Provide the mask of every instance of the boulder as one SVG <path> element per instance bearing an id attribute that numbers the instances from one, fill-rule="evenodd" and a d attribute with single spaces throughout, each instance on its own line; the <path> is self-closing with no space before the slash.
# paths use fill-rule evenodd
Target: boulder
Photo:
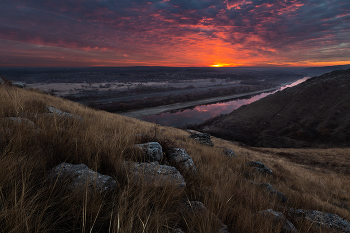
<path id="1" fill-rule="evenodd" d="M 203 215 L 203 217 L 207 218 L 211 215 L 215 217 L 218 222 L 220 226 L 220 227 L 218 231 L 220 233 L 228 233 L 228 227 L 219 220 L 215 214 L 209 212 L 209 211 L 202 202 L 197 201 L 193 201 L 185 200 L 184 202 L 183 200 L 181 207 L 180 207 L 181 212 L 185 212 L 191 215 Z"/>
<path id="2" fill-rule="evenodd" d="M 252 184 L 259 187 L 272 196 L 276 196 L 278 200 L 282 202 L 283 203 L 287 202 L 288 199 L 287 198 L 283 193 L 276 190 L 271 184 L 267 183 L 261 183 L 250 181 L 248 181 Z"/>
<path id="3" fill-rule="evenodd" d="M 277 212 L 271 209 L 267 209 L 267 210 L 260 211 L 259 214 L 267 218 L 269 218 L 272 220 L 274 228 L 278 226 L 279 225 L 281 225 L 282 229 L 281 228 L 281 233 L 299 233 L 297 229 L 295 227 L 281 212 Z"/>
<path id="4" fill-rule="evenodd" d="M 273 175 L 273 173 L 271 169 L 267 167 L 262 163 L 257 161 L 251 161 L 247 164 L 251 167 L 254 167 L 258 173 L 264 174 L 267 175 Z"/>
<path id="5" fill-rule="evenodd" d="M 72 114 L 64 112 L 58 109 L 51 106 L 46 106 L 47 112 L 49 112 L 45 115 L 52 115 L 64 118 L 65 119 L 73 119 L 81 121 L 85 121 L 84 120 L 82 117 Z"/>
<path id="6" fill-rule="evenodd" d="M 150 163 L 146 163 L 126 162 L 126 160 L 123 164 L 129 176 L 129 181 L 131 181 L 139 184 L 159 186 L 160 187 L 167 185 L 174 185 L 182 188 L 186 186 L 185 180 L 176 168 L 170 166 L 162 165 L 158 163 L 154 162 Z"/>
<path id="7" fill-rule="evenodd" d="M 223 150 L 222 153 L 226 156 L 230 158 L 234 157 L 235 159 L 237 156 L 233 150 L 227 148 Z"/>
<path id="8" fill-rule="evenodd" d="M 192 159 L 185 150 L 185 149 L 178 148 L 174 148 L 167 152 L 167 158 L 170 163 L 171 164 L 182 172 L 196 172 L 196 168 Z"/>
<path id="9" fill-rule="evenodd" d="M 58 181 L 66 182 L 67 180 L 71 180 L 70 189 L 74 189 L 74 190 L 87 187 L 90 189 L 94 188 L 101 192 L 108 192 L 116 190 L 118 187 L 117 183 L 112 177 L 98 173 L 90 169 L 84 164 L 75 165 L 67 163 L 61 163 L 55 167 L 51 170 L 50 177 Z"/>
<path id="10" fill-rule="evenodd" d="M 189 137 L 199 142 L 204 145 L 211 146 L 213 147 L 214 145 L 210 138 L 211 136 L 209 134 L 203 133 L 192 133 Z"/>
<path id="11" fill-rule="evenodd" d="M 17 82 L 11 82 L 11 85 L 21 88 L 25 88 L 26 84 L 24 82 L 20 82 L 16 81 Z"/>
<path id="12" fill-rule="evenodd" d="M 247 179 L 254 179 L 255 178 L 254 174 L 248 171 L 244 171 L 243 174 Z"/>
<path id="13" fill-rule="evenodd" d="M 157 142 L 148 142 L 150 143 L 139 144 L 135 144 L 134 147 L 141 150 L 142 154 L 145 158 L 146 161 L 149 162 L 159 161 L 163 159 L 163 153 L 161 145 Z"/>
<path id="14" fill-rule="evenodd" d="M 176 228 L 178 229 L 175 229 L 171 232 L 174 233 L 186 233 L 180 228 Z"/>
<path id="15" fill-rule="evenodd" d="M 7 117 L 3 119 L 1 119 L 0 124 L 8 123 L 17 125 L 21 125 L 28 126 L 30 128 L 36 129 L 38 128 L 33 122 L 26 118 L 14 117 Z"/>
<path id="16" fill-rule="evenodd" d="M 300 219 L 304 219 L 307 220 L 320 227 L 329 228 L 327 229 L 335 230 L 338 232 L 345 232 L 349 233 L 350 231 L 350 222 L 341 218 L 337 215 L 314 210 L 310 210 L 296 209 L 290 208 L 288 212 L 288 216 Z"/>

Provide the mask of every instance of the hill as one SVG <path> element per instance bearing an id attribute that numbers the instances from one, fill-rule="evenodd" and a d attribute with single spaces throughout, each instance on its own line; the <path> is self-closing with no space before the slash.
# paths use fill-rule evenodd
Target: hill
<path id="1" fill-rule="evenodd" d="M 0 232 L 179 232 L 196 232 L 200 233 L 227 232 L 251 233 L 286 232 L 284 228 L 293 227 L 291 232 L 325 233 L 342 231 L 349 232 L 350 208 L 349 149 L 264 149 L 244 147 L 232 142 L 212 137 L 213 146 L 206 146 L 189 137 L 189 132 L 169 127 L 165 127 L 110 113 L 94 110 L 73 102 L 30 90 L 25 90 L 2 84 L 0 88 Z M 148 163 L 134 144 L 158 142 L 164 153 L 157 154 L 162 158 L 152 163 Z M 223 149 L 232 149 L 237 156 L 228 157 L 223 153 Z M 170 177 L 159 183 L 152 181 L 162 175 Z M 169 151 L 183 155 L 171 160 Z M 197 167 L 189 172 L 180 169 L 190 165 Z M 268 214 L 278 210 L 277 218 Z M 180 186 L 175 182 L 181 180 Z"/>
<path id="2" fill-rule="evenodd" d="M 202 131 L 227 139 L 242 142 L 250 146 L 267 147 L 350 147 L 350 120 L 349 116 L 350 112 L 350 69 L 334 71 L 323 75 L 311 78 L 304 82 L 296 86 L 277 92 L 251 104 L 243 106 L 236 110 L 228 114 L 211 119 L 196 128 Z"/>

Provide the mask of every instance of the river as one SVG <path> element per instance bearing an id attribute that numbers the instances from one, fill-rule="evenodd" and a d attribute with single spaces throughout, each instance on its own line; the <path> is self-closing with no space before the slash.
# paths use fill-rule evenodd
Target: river
<path id="1" fill-rule="evenodd" d="M 270 92 L 262 93 L 257 95 L 251 96 L 247 96 L 243 98 L 228 100 L 210 104 L 204 105 L 200 105 L 185 109 L 173 110 L 174 111 L 165 112 L 160 114 L 142 117 L 141 119 L 148 122 L 157 123 L 161 125 L 164 125 L 176 127 L 182 127 L 188 124 L 197 124 L 202 123 L 206 120 L 221 114 L 225 114 L 229 113 L 243 105 L 249 104 L 267 96 L 283 89 L 297 85 L 305 81 L 311 77 L 305 77 L 292 83 L 285 85 L 274 91 Z"/>

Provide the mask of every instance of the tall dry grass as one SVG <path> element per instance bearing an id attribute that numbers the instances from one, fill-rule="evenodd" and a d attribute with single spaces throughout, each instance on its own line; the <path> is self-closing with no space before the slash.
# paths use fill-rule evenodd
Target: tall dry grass
<path id="1" fill-rule="evenodd" d="M 257 232 L 261 233 L 280 232 L 280 227 L 274 227 L 273 223 L 256 214 L 260 210 L 272 208 L 279 211 L 285 211 L 283 205 L 257 188 L 246 182 L 243 173 L 248 169 L 246 162 L 255 159 L 263 162 L 273 170 L 276 175 L 272 178 L 256 174 L 253 180 L 259 182 L 269 182 L 288 197 L 289 201 L 286 205 L 293 208 L 314 209 L 337 214 L 344 219 L 350 220 L 349 208 L 350 204 L 350 183 L 348 175 L 329 170 L 322 171 L 316 167 L 299 164 L 280 156 L 273 151 L 258 151 L 251 148 L 244 148 L 230 142 L 214 138 L 215 148 L 203 146 L 188 138 L 186 131 L 152 124 L 114 114 L 90 109 L 79 104 L 36 92 L 0 85 L 0 118 L 21 116 L 32 120 L 39 129 L 34 129 L 25 124 L 12 124 L 3 120 L 0 127 L 0 228 L 2 232 L 169 232 L 178 227 L 188 232 L 217 232 L 220 225 L 217 218 L 227 225 L 230 232 Z M 169 186 L 161 187 L 152 187 L 144 185 L 136 185 L 128 180 L 121 161 L 137 159 L 137 155 L 133 154 L 128 149 L 132 144 L 148 140 L 158 140 L 165 147 L 177 146 L 185 149 L 193 159 L 198 171 L 196 175 L 184 174 L 187 186 L 182 190 Z M 84 163 L 90 168 L 102 174 L 112 176 L 117 182 L 120 188 L 111 195 L 105 196 L 101 194 L 88 195 L 86 190 L 68 190 L 69 185 L 62 183 L 56 184 L 47 179 L 50 169 L 62 162 L 77 164 Z M 85 121 L 71 120 L 66 121 L 52 116 L 39 117 L 32 113 L 42 114 L 47 105 L 83 117 Z M 212 215 L 192 214 L 182 211 L 180 207 L 184 201 L 202 201 Z M 331 232 L 324 229 L 320 229 L 307 222 L 290 219 L 301 232 Z M 220 152 L 225 148 L 231 148 L 239 155 L 237 159 L 227 158 Z M 305 150 L 304 153 L 315 154 L 314 150 Z"/>

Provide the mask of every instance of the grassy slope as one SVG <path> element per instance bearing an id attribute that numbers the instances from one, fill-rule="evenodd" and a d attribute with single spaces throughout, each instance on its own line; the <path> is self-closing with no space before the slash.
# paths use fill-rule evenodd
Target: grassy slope
<path id="1" fill-rule="evenodd" d="M 0 125 L 0 232 L 171 232 L 172 228 L 180 227 L 187 232 L 216 232 L 218 226 L 214 216 L 189 216 L 180 212 L 178 206 L 183 199 L 201 201 L 229 227 L 230 232 L 271 232 L 272 223 L 256 216 L 257 211 L 269 208 L 283 211 L 278 201 L 243 181 L 243 172 L 250 169 L 245 166 L 246 161 L 258 160 L 274 170 L 274 178 L 256 176 L 254 180 L 260 182 L 269 182 L 289 198 L 289 207 L 319 210 L 337 214 L 345 219 L 350 220 L 349 208 L 350 204 L 350 182 L 345 172 L 331 169 L 320 169 L 317 164 L 298 164 L 287 158 L 277 155 L 285 150 L 275 151 L 260 151 L 253 148 L 241 147 L 231 142 L 215 138 L 213 148 L 200 145 L 187 137 L 188 132 L 168 127 L 157 127 L 152 124 L 114 114 L 93 110 L 72 102 L 35 92 L 0 85 L 0 118 L 14 116 L 22 112 L 43 112 L 46 104 L 80 116 L 85 119 L 83 123 L 77 121 L 62 122 L 55 118 L 31 118 L 41 130 L 36 132 L 26 126 Z M 121 165 L 122 160 L 132 159 L 134 155 L 126 153 L 128 147 L 138 141 L 136 134 L 148 134 L 151 139 L 155 131 L 160 142 L 166 142 L 165 138 L 172 140 L 177 146 L 185 149 L 191 155 L 198 170 L 198 176 L 185 176 L 187 184 L 186 189 L 178 191 L 171 187 L 160 188 L 139 186 L 129 183 Z M 94 170 L 115 178 L 121 188 L 111 196 L 86 196 L 85 193 L 68 191 L 66 186 L 53 184 L 45 179 L 51 168 L 64 161 L 76 164 L 84 163 Z M 348 159 L 350 149 L 322 150 L 324 157 L 338 155 L 340 161 Z M 328 232 L 316 229 L 308 223 L 291 220 L 301 232 Z M 319 151 L 311 149 L 300 149 L 295 151 L 285 151 L 291 154 L 304 153 L 319 159 Z M 225 148 L 234 149 L 239 159 L 228 159 L 220 153 Z"/>
<path id="2" fill-rule="evenodd" d="M 350 128 L 350 88 L 350 69 L 346 70 L 334 71 L 321 76 L 312 78 L 297 86 L 283 90 L 246 106 L 240 108 L 225 116 L 216 118 L 201 125 L 201 130 L 227 139 L 239 141 L 251 146 L 278 147 L 310 147 L 331 146 L 350 147 L 350 136 L 349 132 Z"/>

